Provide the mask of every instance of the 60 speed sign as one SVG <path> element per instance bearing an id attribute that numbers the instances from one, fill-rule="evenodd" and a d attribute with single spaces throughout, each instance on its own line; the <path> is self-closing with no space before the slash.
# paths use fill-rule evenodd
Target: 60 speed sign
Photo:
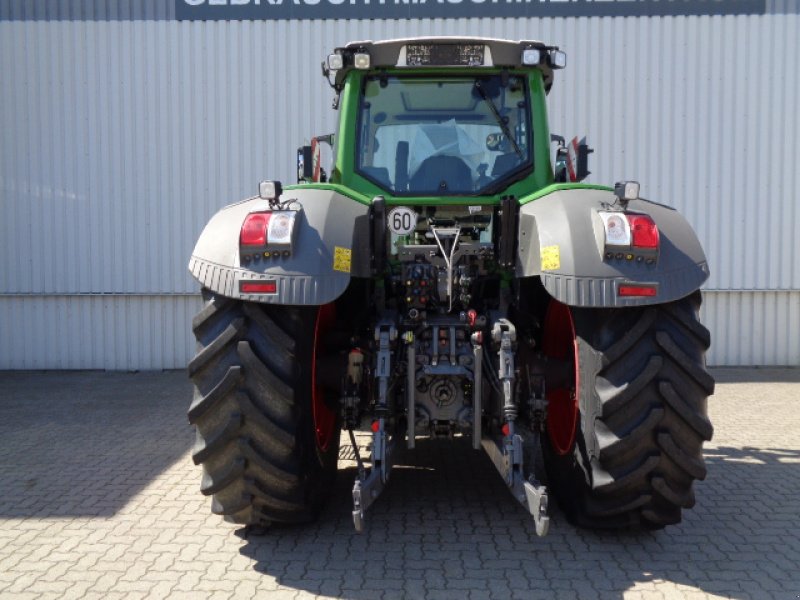
<path id="1" fill-rule="evenodd" d="M 411 233 L 415 230 L 417 221 L 417 214 L 413 209 L 406 207 L 395 207 L 388 213 L 388 226 L 391 232 L 398 235 L 406 235 Z"/>

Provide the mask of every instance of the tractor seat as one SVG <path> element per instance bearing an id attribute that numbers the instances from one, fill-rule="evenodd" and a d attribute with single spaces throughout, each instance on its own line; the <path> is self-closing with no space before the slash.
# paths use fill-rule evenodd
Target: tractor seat
<path id="1" fill-rule="evenodd" d="M 446 191 L 451 192 L 455 191 L 466 192 L 471 192 L 473 187 L 471 170 L 463 160 L 454 156 L 440 155 L 442 156 L 433 156 L 425 159 L 410 180 L 409 185 L 409 191 L 434 193 Z"/>
<path id="2" fill-rule="evenodd" d="M 497 178 L 512 170 L 518 166 L 521 162 L 519 155 L 515 152 L 498 155 L 495 160 L 491 174 L 493 178 Z"/>

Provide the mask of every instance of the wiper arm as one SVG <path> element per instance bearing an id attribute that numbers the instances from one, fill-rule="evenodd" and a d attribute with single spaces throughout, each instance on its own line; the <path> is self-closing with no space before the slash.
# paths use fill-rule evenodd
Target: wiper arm
<path id="1" fill-rule="evenodd" d="M 508 124 L 504 118 L 500 114 L 495 104 L 487 94 L 481 85 L 480 81 L 476 79 L 474 84 L 483 99 L 488 105 L 492 113 L 506 138 L 510 141 L 514 150 L 521 160 L 524 158 L 523 153 L 510 131 Z"/>

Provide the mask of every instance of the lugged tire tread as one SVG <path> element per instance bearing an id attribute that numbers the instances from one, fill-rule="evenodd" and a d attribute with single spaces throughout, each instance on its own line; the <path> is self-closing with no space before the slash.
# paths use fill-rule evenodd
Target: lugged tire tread
<path id="1" fill-rule="evenodd" d="M 278 522 L 286 524 L 302 523 L 309 520 L 312 516 L 304 512 L 283 511 L 258 503 L 257 502 L 253 512 L 262 520 L 269 522 Z"/>
<path id="2" fill-rule="evenodd" d="M 246 393 L 240 396 L 239 407 L 248 423 L 254 426 L 267 435 L 283 449 L 287 455 L 291 452 L 294 446 L 294 436 L 274 423 L 267 417 L 263 413 Z"/>
<path id="3" fill-rule="evenodd" d="M 673 438 L 669 433 L 664 432 L 658 434 L 657 439 L 659 445 L 670 458 L 684 471 L 693 478 L 701 480 L 705 479 L 707 472 L 702 458 L 695 458 L 690 456 L 680 448 Z"/>
<path id="4" fill-rule="evenodd" d="M 231 307 L 233 300 L 222 296 L 211 296 L 205 303 L 203 307 L 192 319 L 192 329 L 195 334 L 211 320 L 220 313 Z"/>
<path id="5" fill-rule="evenodd" d="M 660 356 L 652 356 L 643 370 L 624 387 L 620 388 L 606 388 L 605 384 L 601 393 L 599 390 L 600 399 L 602 406 L 602 416 L 608 418 L 630 403 L 632 399 L 640 393 L 644 387 L 648 385 L 655 377 L 661 369 L 663 362 Z"/>
<path id="6" fill-rule="evenodd" d="M 219 354 L 223 351 L 228 344 L 236 339 L 241 335 L 244 324 L 244 319 L 237 318 L 218 336 L 209 344 L 200 350 L 190 362 L 188 366 L 188 372 L 190 377 L 194 376 L 205 367 Z"/>
<path id="7" fill-rule="evenodd" d="M 234 461 L 228 464 L 217 473 L 213 474 L 207 470 L 204 473 L 201 485 L 201 492 L 205 495 L 209 495 L 216 494 L 235 482 L 244 471 L 245 467 L 245 460 L 237 457 Z"/>
<path id="8" fill-rule="evenodd" d="M 659 390 L 662 396 L 669 406 L 705 441 L 709 441 L 712 439 L 714 430 L 713 426 L 706 416 L 691 409 L 682 397 L 678 395 L 671 383 L 667 381 L 659 382 Z"/>
<path id="9" fill-rule="evenodd" d="M 577 309 L 574 315 L 582 363 L 583 402 L 582 437 L 571 455 L 559 461 L 552 453 L 550 460 L 566 474 L 559 476 L 552 463 L 548 470 L 555 492 L 570 520 L 579 525 L 597 529 L 629 527 L 659 528 L 681 521 L 681 510 L 694 506 L 693 481 L 705 478 L 707 471 L 702 454 L 702 444 L 713 436 L 713 427 L 707 416 L 706 398 L 714 391 L 714 380 L 705 367 L 704 354 L 710 343 L 709 331 L 696 320 L 700 299 L 699 292 L 676 302 L 639 309 Z M 604 353 L 598 345 L 616 337 Z"/>
<path id="10" fill-rule="evenodd" d="M 212 514 L 226 516 L 236 515 L 248 511 L 252 514 L 252 495 L 242 493 L 237 499 L 235 503 L 224 505 L 219 502 L 216 497 L 212 497 L 211 510 Z M 234 522 L 245 524 L 247 520 L 238 520 Z"/>
<path id="11" fill-rule="evenodd" d="M 251 303 L 245 303 L 243 306 L 243 313 L 250 319 L 252 324 L 260 329 L 265 336 L 274 347 L 279 348 L 284 352 L 290 354 L 294 354 L 295 350 L 295 340 L 275 321 L 267 317 L 262 308 Z"/>
<path id="12" fill-rule="evenodd" d="M 689 375 L 701 386 L 708 395 L 713 394 L 715 385 L 713 377 L 704 369 L 696 365 L 689 356 L 681 350 L 672 337 L 666 331 L 660 331 L 656 333 L 656 341 L 673 359 Z"/>
<path id="13" fill-rule="evenodd" d="M 295 485 L 301 482 L 297 474 L 282 468 L 266 457 L 264 452 L 258 448 L 258 446 L 251 438 L 239 438 L 238 443 L 239 449 L 243 456 L 256 465 L 265 472 L 276 478 L 281 480 L 287 486 Z"/>
<path id="14" fill-rule="evenodd" d="M 651 482 L 654 490 L 672 504 L 686 508 L 690 508 L 694 506 L 695 502 L 695 496 L 693 490 L 690 488 L 682 493 L 677 492 L 669 486 L 664 477 L 652 477 Z"/>
<path id="15" fill-rule="evenodd" d="M 268 507 L 273 510 L 286 513 L 297 510 L 298 502 L 298 498 L 283 498 L 276 494 L 273 488 L 259 478 L 253 478 L 246 481 L 246 489 L 253 492 L 254 501 L 259 508 Z"/>
<path id="16" fill-rule="evenodd" d="M 596 482 L 592 489 L 599 494 L 611 494 L 628 488 L 632 485 L 655 469 L 658 465 L 661 459 L 657 456 L 649 456 L 642 462 L 638 466 L 621 476 L 608 480 Z"/>
<path id="17" fill-rule="evenodd" d="M 271 351 L 264 348 L 258 359 L 266 369 L 273 372 L 275 377 L 279 378 L 291 388 L 297 375 L 296 342 L 287 332 L 297 328 L 289 314 L 285 312 L 286 307 L 280 306 L 272 307 L 276 312 L 270 317 L 263 306 L 256 306 L 251 303 L 244 303 L 242 309 L 248 320 L 252 340 L 258 339 L 269 349 L 278 349 L 278 351 Z"/>
<path id="18" fill-rule="evenodd" d="M 652 308 L 648 308 L 642 314 L 633 327 L 627 330 L 625 334 L 619 340 L 603 351 L 603 365 L 608 365 L 618 360 L 630 350 L 642 337 L 648 331 L 656 317 L 656 310 Z"/>
<path id="19" fill-rule="evenodd" d="M 686 311 L 682 309 L 680 303 L 670 303 L 660 307 L 664 310 L 674 319 L 674 321 L 687 330 L 700 341 L 703 349 L 706 350 L 710 347 L 711 341 L 710 331 L 698 320 L 689 315 Z"/>
<path id="20" fill-rule="evenodd" d="M 193 461 L 203 466 L 201 493 L 212 496 L 212 512 L 242 524 L 267 525 L 271 522 L 298 523 L 314 519 L 331 490 L 338 453 L 338 442 L 324 453 L 315 446 L 309 406 L 298 406 L 298 402 L 309 402 L 308 364 L 295 366 L 296 361 L 309 360 L 313 337 L 313 311 L 304 307 L 270 306 L 223 298 L 203 289 L 205 303 L 191 324 L 200 348 L 187 368 L 195 386 L 194 399 L 188 411 L 189 420 L 197 429 L 197 439 L 192 453 Z"/>
<path id="21" fill-rule="evenodd" d="M 257 357 L 249 342 L 245 341 L 239 341 L 237 348 L 237 353 L 244 366 L 252 375 L 261 379 L 270 387 L 274 389 L 274 393 L 275 400 L 290 407 L 294 399 L 294 391 L 292 387 L 266 367 L 264 363 Z"/>
<path id="22" fill-rule="evenodd" d="M 618 457 L 637 445 L 645 436 L 649 435 L 662 419 L 664 414 L 664 410 L 658 407 L 651 407 L 650 411 L 645 419 L 622 437 L 616 437 L 611 431 L 606 428 L 602 435 L 597 435 L 601 461 L 613 462 Z"/>
<path id="23" fill-rule="evenodd" d="M 188 417 L 190 424 L 195 424 L 220 401 L 224 398 L 243 381 L 243 373 L 241 367 L 237 366 L 232 366 L 227 369 L 223 378 L 205 396 L 197 396 L 192 403 L 188 412 Z"/>
<path id="24" fill-rule="evenodd" d="M 193 449 L 192 458 L 195 465 L 201 464 L 210 457 L 225 448 L 231 441 L 235 439 L 242 424 L 242 415 L 238 412 L 231 412 L 222 426 L 218 427 L 204 438 L 198 435 L 197 441 Z"/>

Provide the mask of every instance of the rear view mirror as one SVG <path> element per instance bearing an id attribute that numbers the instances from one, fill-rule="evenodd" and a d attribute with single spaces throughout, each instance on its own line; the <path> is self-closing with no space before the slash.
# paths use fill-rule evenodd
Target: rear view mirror
<path id="1" fill-rule="evenodd" d="M 585 136 L 579 141 L 576 135 L 570 142 L 567 147 L 567 180 L 571 182 L 578 182 L 582 181 L 592 173 L 588 169 L 588 155 L 595 151 L 588 146 Z"/>
<path id="2" fill-rule="evenodd" d="M 333 155 L 332 156 L 333 147 L 333 134 L 314 137 L 311 142 L 311 145 L 298 148 L 297 155 L 297 169 L 298 183 L 303 182 L 328 182 L 328 174 L 324 165 L 328 165 L 332 169 Z"/>
<path id="3" fill-rule="evenodd" d="M 309 144 L 308 146 L 302 146 L 297 149 L 297 177 L 298 183 L 305 182 L 309 182 L 313 180 L 313 157 L 312 148 Z"/>
<path id="4" fill-rule="evenodd" d="M 557 143 L 557 146 L 554 159 L 554 165 L 553 169 L 554 173 L 554 181 L 557 183 L 563 183 L 567 182 L 567 159 L 568 151 L 566 147 L 565 137 L 555 134 L 551 134 L 551 143 Z"/>

